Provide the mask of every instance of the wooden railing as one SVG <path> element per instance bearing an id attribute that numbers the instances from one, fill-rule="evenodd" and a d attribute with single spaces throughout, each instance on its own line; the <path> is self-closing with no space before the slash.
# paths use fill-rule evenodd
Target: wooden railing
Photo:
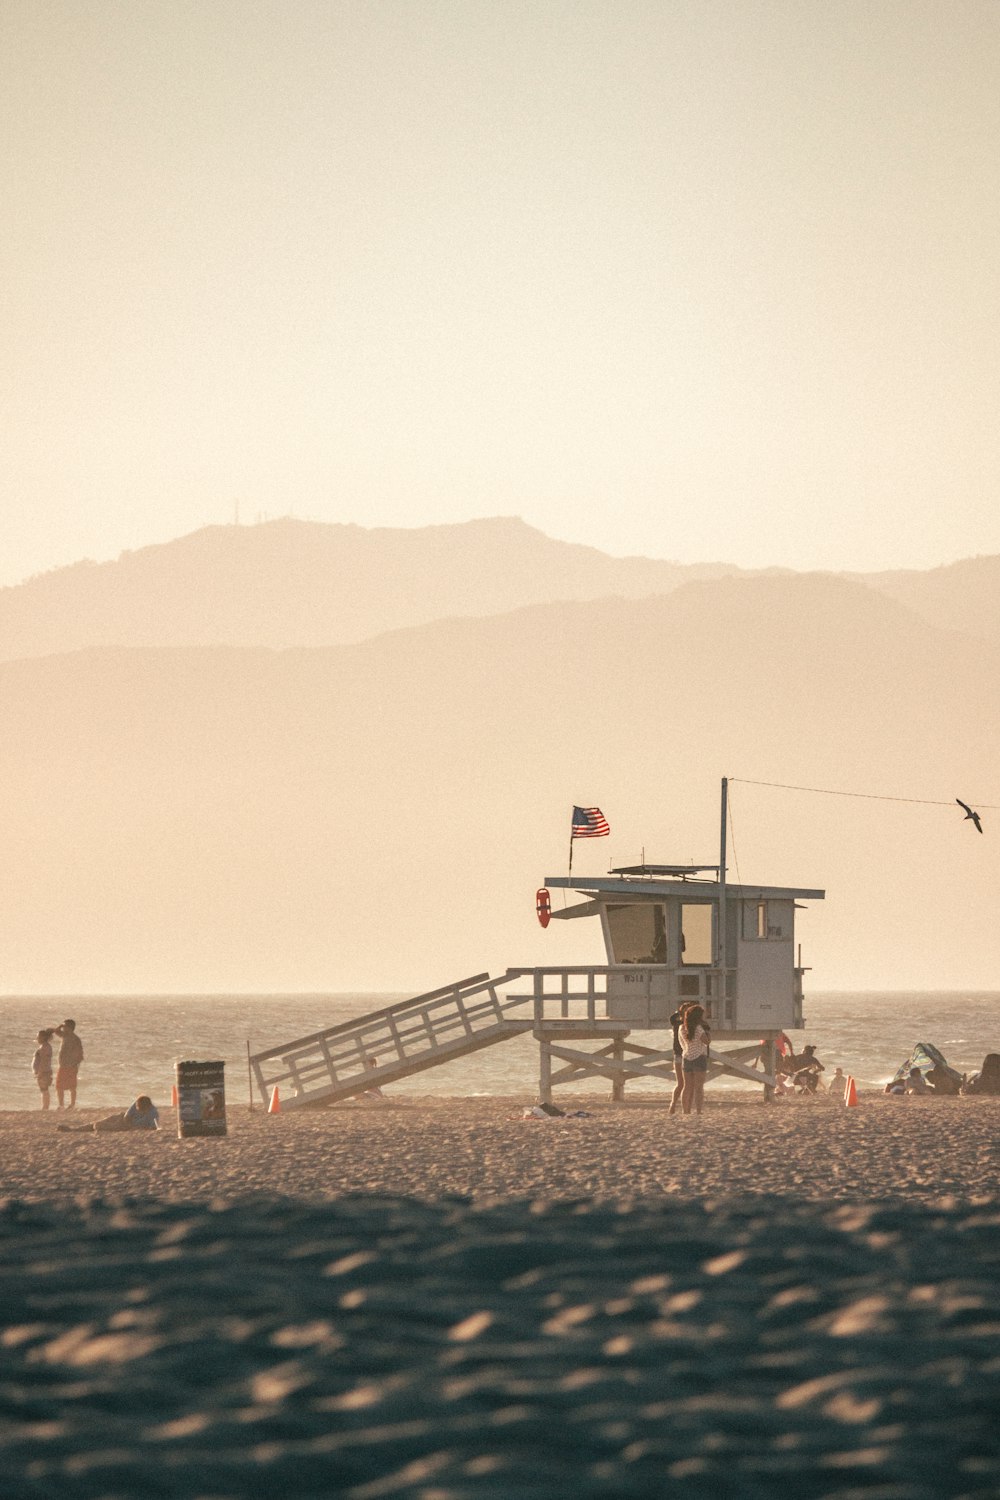
<path id="1" fill-rule="evenodd" d="M 500 996 L 498 988 L 507 982 L 506 976 L 494 980 L 485 972 L 255 1054 L 250 1061 L 261 1097 L 267 1100 L 276 1085 L 283 1104 L 291 1106 L 328 1097 L 359 1093 L 474 1049 L 510 1031 L 530 1029 L 531 1021 L 526 1011 L 519 1027 L 509 1013 L 525 1006 L 523 997 Z"/>
<path id="2" fill-rule="evenodd" d="M 570 966 L 566 967 L 541 967 L 507 970 L 506 981 L 530 977 L 532 981 L 531 993 L 516 998 L 532 1002 L 535 1025 L 562 1020 L 597 1022 L 607 1019 L 607 975 L 620 971 L 621 966 Z"/>
<path id="3" fill-rule="evenodd" d="M 697 1000 L 705 1007 L 707 1015 L 722 1028 L 735 1012 L 736 996 L 723 994 L 728 977 L 736 973 L 734 969 L 704 968 L 691 969 L 649 965 L 607 965 L 603 966 L 574 966 L 507 970 L 508 979 L 531 977 L 532 993 L 523 998 L 533 1000 L 536 1020 L 540 1023 L 550 1023 L 555 1020 L 584 1020 L 598 1023 L 608 1019 L 608 978 L 617 975 L 632 977 L 639 971 L 647 971 L 658 980 L 666 979 L 666 998 L 675 1007 L 685 1001 Z M 685 979 L 698 982 L 687 987 L 680 982 Z"/>

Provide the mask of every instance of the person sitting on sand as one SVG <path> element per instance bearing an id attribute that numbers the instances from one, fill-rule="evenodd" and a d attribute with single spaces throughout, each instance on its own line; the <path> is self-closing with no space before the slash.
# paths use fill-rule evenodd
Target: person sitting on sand
<path id="1" fill-rule="evenodd" d="M 800 1092 L 816 1093 L 819 1081 L 819 1073 L 825 1071 L 824 1066 L 815 1055 L 815 1046 L 811 1044 L 804 1047 L 802 1054 L 789 1060 L 793 1065 L 791 1069 L 793 1084 Z"/>
<path id="2" fill-rule="evenodd" d="M 926 1080 L 917 1066 L 912 1066 L 906 1081 L 905 1094 L 926 1094 L 932 1092 Z"/>
<path id="3" fill-rule="evenodd" d="M 47 1111 L 50 1107 L 50 1090 L 52 1083 L 52 1056 L 51 1037 L 53 1033 L 51 1029 L 42 1029 L 36 1035 L 36 1049 L 33 1056 L 32 1068 L 36 1084 L 41 1094 L 41 1108 Z"/>
<path id="4" fill-rule="evenodd" d="M 696 1114 L 700 1115 L 702 1111 L 704 1087 L 707 1077 L 710 1034 L 704 1023 L 704 1008 L 695 1002 L 686 1009 L 678 1031 L 682 1053 L 681 1064 L 683 1075 L 682 1110 L 685 1115 L 689 1115 L 693 1107 Z"/>
<path id="5" fill-rule="evenodd" d="M 958 1095 L 960 1091 L 960 1084 L 949 1070 L 936 1062 L 934 1066 L 926 1075 L 926 1081 L 936 1095 L 953 1097 Z"/>
<path id="6" fill-rule="evenodd" d="M 159 1112 L 149 1096 L 143 1095 L 137 1097 L 125 1112 L 108 1116 L 91 1124 L 78 1126 L 58 1125 L 57 1129 L 64 1133 L 120 1133 L 135 1130 L 159 1130 Z"/>
<path id="7" fill-rule="evenodd" d="M 832 1097 L 841 1098 L 844 1096 L 847 1085 L 847 1079 L 843 1072 L 842 1067 L 837 1066 L 828 1086 L 828 1092 Z"/>

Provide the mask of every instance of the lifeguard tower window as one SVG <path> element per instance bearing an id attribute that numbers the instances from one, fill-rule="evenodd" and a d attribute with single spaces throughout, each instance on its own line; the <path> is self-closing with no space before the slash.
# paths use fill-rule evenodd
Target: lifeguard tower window
<path id="1" fill-rule="evenodd" d="M 681 904 L 682 963 L 687 965 L 710 966 L 713 962 L 713 906 L 709 903 Z"/>
<path id="2" fill-rule="evenodd" d="M 764 941 L 785 938 L 786 932 L 780 921 L 776 921 L 776 915 L 780 918 L 780 910 L 776 913 L 774 906 L 769 904 L 767 900 L 762 899 L 755 901 L 745 901 L 743 905 L 743 939 Z"/>
<path id="3" fill-rule="evenodd" d="M 611 944 L 615 962 L 621 964 L 662 964 L 666 962 L 667 951 L 665 907 L 651 902 L 626 905 L 609 905 L 607 910 Z"/>

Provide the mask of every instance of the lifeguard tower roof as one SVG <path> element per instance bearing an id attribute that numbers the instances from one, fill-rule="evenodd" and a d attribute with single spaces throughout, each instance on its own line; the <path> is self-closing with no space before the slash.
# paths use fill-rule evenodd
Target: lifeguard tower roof
<path id="1" fill-rule="evenodd" d="M 620 895 L 627 891 L 630 895 L 656 896 L 687 895 L 695 888 L 700 896 L 718 898 L 720 890 L 716 867 L 689 867 L 690 871 L 699 870 L 715 870 L 716 878 L 712 880 L 691 879 L 690 874 L 678 875 L 680 867 L 656 866 L 634 867 L 647 873 L 638 874 L 630 870 L 615 871 L 604 877 L 579 877 L 545 876 L 545 883 L 548 887 L 574 890 L 593 895 Z M 775 887 L 757 884 L 735 884 L 727 882 L 725 892 L 728 899 L 821 900 L 825 898 L 825 889 Z M 552 918 L 557 919 L 563 914 L 553 909 Z"/>
<path id="2" fill-rule="evenodd" d="M 795 916 L 804 903 L 825 899 L 824 889 L 727 881 L 724 860 L 717 865 L 643 864 L 616 868 L 603 875 L 546 876 L 546 887 L 573 891 L 583 898 L 561 907 L 544 900 L 545 919 L 563 921 L 589 917 L 600 921 L 607 957 L 606 1001 L 608 1018 L 652 1030 L 670 1024 L 670 1017 L 685 999 L 696 1000 L 707 1009 L 716 1037 L 723 1033 L 735 1039 L 772 1036 L 785 1029 L 802 1027 L 802 964 L 795 945 Z"/>

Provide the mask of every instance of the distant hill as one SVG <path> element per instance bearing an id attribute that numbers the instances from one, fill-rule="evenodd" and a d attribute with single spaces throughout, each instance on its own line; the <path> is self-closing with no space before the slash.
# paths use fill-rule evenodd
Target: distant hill
<path id="1" fill-rule="evenodd" d="M 939 627 L 962 631 L 1000 641 L 1000 556 L 980 556 L 926 571 L 901 571 L 852 576 L 908 606 Z"/>
<path id="2" fill-rule="evenodd" d="M 640 858 L 714 863 L 718 846 L 719 777 L 732 776 L 730 857 L 733 879 L 827 887 L 828 900 L 803 913 L 799 931 L 814 987 L 995 987 L 1000 955 L 995 909 L 1000 873 L 1000 812 L 984 811 L 984 837 L 962 821 L 954 796 L 1000 805 L 996 701 L 977 689 L 1000 674 L 1000 646 L 937 629 L 867 586 L 827 576 L 701 580 L 659 597 L 538 605 L 501 615 L 432 622 L 351 645 L 275 651 L 257 648 L 96 649 L 0 666 L 0 814 L 5 840 L 0 875 L 0 983 L 6 991 L 419 989 L 491 966 L 602 961 L 599 937 L 591 923 L 555 924 L 544 934 L 533 918 L 533 893 L 546 874 L 565 872 L 571 803 L 600 804 L 612 824 L 612 837 L 576 848 L 578 872 Z M 856 792 L 852 799 L 793 789 L 805 786 Z"/>
<path id="3" fill-rule="evenodd" d="M 379 633 L 448 616 L 488 615 L 539 602 L 668 593 L 685 581 L 737 573 L 722 563 L 691 566 L 642 558 L 614 558 L 591 548 L 552 540 L 514 517 L 414 529 L 373 529 L 284 519 L 250 527 L 209 527 L 167 544 L 147 547 L 106 563 L 82 562 L 0 590 L 0 661 L 107 645 L 140 646 L 238 645 L 282 647 L 356 642 Z"/>

